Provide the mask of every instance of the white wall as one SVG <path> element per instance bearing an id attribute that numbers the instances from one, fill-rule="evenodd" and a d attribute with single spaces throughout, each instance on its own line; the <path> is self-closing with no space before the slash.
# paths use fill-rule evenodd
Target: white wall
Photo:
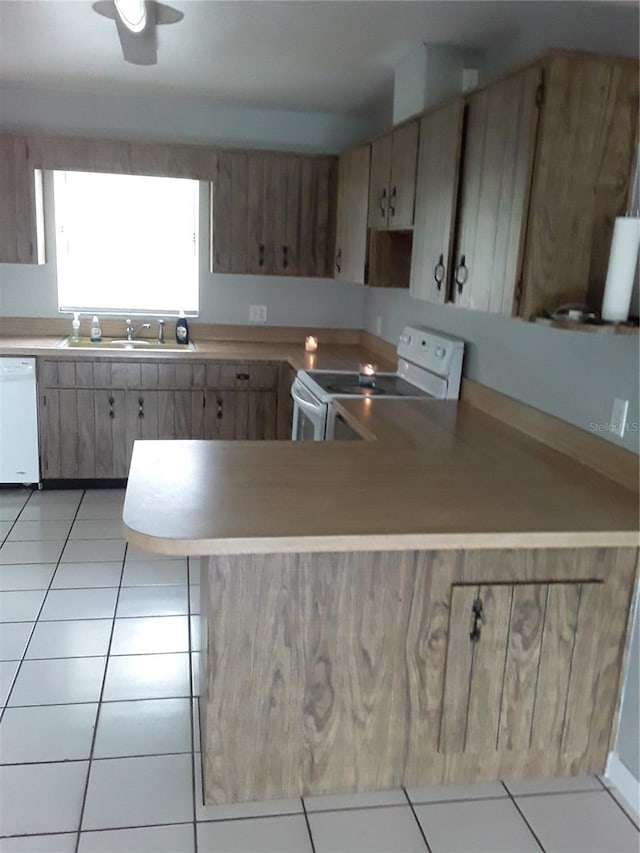
<path id="1" fill-rule="evenodd" d="M 145 96 L 105 93 L 87 93 L 39 89 L 5 84 L 0 87 L 0 127 L 7 129 L 37 131 L 55 134 L 88 135 L 109 138 L 137 139 L 179 143 L 228 145 L 232 146 L 337 153 L 367 137 L 379 127 L 380 117 L 376 114 L 360 116 L 249 108 L 215 104 L 203 98 L 179 97 L 170 94 Z"/>
<path id="2" fill-rule="evenodd" d="M 610 440 L 635 452 L 639 452 L 639 413 L 638 370 L 640 346 L 638 337 L 559 330 L 535 323 L 416 300 L 406 290 L 366 289 L 364 327 L 372 333 L 376 332 L 378 318 L 382 319 L 382 337 L 395 343 L 405 323 L 416 323 L 459 336 L 466 341 L 464 375 L 586 430 L 593 424 L 609 423 L 613 400 L 616 396 L 629 400 L 628 423 L 637 425 L 620 439 L 608 433 L 600 433 Z"/>

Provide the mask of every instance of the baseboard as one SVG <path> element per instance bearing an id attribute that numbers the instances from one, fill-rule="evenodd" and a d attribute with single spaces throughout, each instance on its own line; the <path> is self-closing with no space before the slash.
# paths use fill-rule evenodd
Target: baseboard
<path id="1" fill-rule="evenodd" d="M 622 795 L 627 804 L 638 817 L 640 805 L 640 783 L 623 763 L 615 752 L 610 752 L 607 761 L 605 773 L 606 780 Z"/>

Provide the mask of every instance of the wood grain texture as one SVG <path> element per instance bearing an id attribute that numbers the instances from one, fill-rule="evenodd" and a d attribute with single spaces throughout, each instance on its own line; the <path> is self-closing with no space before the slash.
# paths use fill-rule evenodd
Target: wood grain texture
<path id="1" fill-rule="evenodd" d="M 337 213 L 334 270 L 335 277 L 339 280 L 364 284 L 367 247 L 367 222 L 369 203 L 370 147 L 367 145 L 352 149 L 340 155 L 338 165 Z"/>
<path id="2" fill-rule="evenodd" d="M 532 723 L 538 688 L 538 679 L 541 657 L 542 634 L 545 621 L 549 584 L 522 584 L 513 587 L 513 594 L 503 681 L 497 747 L 501 750 L 522 750 L 530 748 Z"/>
<path id="3" fill-rule="evenodd" d="M 629 607 L 634 586 L 636 549 L 570 551 L 350 553 L 213 557 L 202 569 L 202 615 L 206 624 L 201 689 L 205 799 L 220 803 L 346 791 L 546 775 L 574 775 L 603 770 L 614 713 L 614 703 L 600 700 L 618 692 Z M 557 711 L 561 702 L 555 691 L 563 682 L 541 674 L 558 666 L 554 656 L 577 625 L 570 594 L 576 587 L 606 589 L 602 621 L 595 624 L 599 651 L 592 663 L 594 690 L 588 695 L 571 694 L 562 715 L 545 712 L 548 702 Z M 487 607 L 480 642 L 469 642 L 469 606 L 478 595 Z M 441 712 L 443 741 L 438 749 Z M 462 703 L 469 718 L 459 716 Z M 585 709 L 574 703 L 587 699 Z M 562 727 L 569 733 L 561 743 Z"/>
<path id="4" fill-rule="evenodd" d="M 0 133 L 0 263 L 34 264 L 43 262 L 43 247 L 39 245 L 42 225 L 42 212 L 37 204 L 36 191 L 36 180 L 27 137 L 19 134 Z"/>
<path id="5" fill-rule="evenodd" d="M 526 318 L 540 316 L 564 303 L 586 303 L 592 310 L 600 312 L 615 216 L 624 214 L 637 149 L 639 84 L 636 62 L 582 54 L 553 55 L 544 65 L 545 94 L 535 166 L 523 277 L 523 292 L 520 314 Z"/>
<path id="6" fill-rule="evenodd" d="M 411 228 L 414 223 L 414 214 L 418 145 L 420 126 L 420 122 L 415 120 L 396 129 L 392 136 L 392 154 L 389 184 L 389 208 L 388 225 L 392 228 Z"/>
<path id="7" fill-rule="evenodd" d="M 453 233 L 456 209 L 464 111 L 464 101 L 457 99 L 438 110 L 427 115 L 420 121 L 419 152 L 416 186 L 415 213 L 411 265 L 410 289 L 412 297 L 443 303 L 448 296 L 453 248 Z M 442 273 L 438 266 L 442 255 Z M 442 280 L 440 289 L 435 278 Z"/>
<path id="8" fill-rule="evenodd" d="M 454 281 L 453 300 L 463 307 L 511 315 L 523 250 L 538 116 L 536 94 L 541 78 L 540 68 L 534 66 L 468 98 L 464 157 L 455 266 L 460 266 L 464 255 L 467 277 L 460 288 Z"/>
<path id="9" fill-rule="evenodd" d="M 389 200 L 391 169 L 393 150 L 393 134 L 389 133 L 373 142 L 371 146 L 371 163 L 369 187 L 368 214 L 368 227 L 373 228 L 386 228 L 389 223 Z"/>

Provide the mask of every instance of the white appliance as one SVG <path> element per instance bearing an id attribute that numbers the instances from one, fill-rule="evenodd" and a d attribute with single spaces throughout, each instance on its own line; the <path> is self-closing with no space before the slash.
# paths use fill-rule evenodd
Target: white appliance
<path id="1" fill-rule="evenodd" d="M 36 375 L 35 358 L 14 358 L 2 357 L 0 361 L 0 483 L 7 484 L 20 483 L 24 484 L 39 483 L 39 462 Z"/>
<path id="2" fill-rule="evenodd" d="M 291 388 L 294 405 L 292 440 L 332 440 L 334 435 L 335 411 L 331 403 L 335 398 L 362 397 L 374 397 L 378 399 L 458 399 L 464 350 L 464 342 L 443 333 L 420 327 L 406 326 L 400 336 L 398 347 L 398 373 L 377 373 L 372 385 L 362 385 L 359 373 L 352 371 L 299 370 Z"/>

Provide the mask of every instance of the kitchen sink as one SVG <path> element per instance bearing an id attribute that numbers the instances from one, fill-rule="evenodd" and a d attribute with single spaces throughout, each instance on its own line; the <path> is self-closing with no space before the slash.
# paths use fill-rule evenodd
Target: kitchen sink
<path id="1" fill-rule="evenodd" d="M 113 340 L 105 339 L 98 342 L 93 342 L 87 337 L 81 337 L 76 340 L 68 337 L 58 344 L 58 348 L 66 348 L 90 350 L 110 350 L 156 352 L 182 352 L 195 350 L 195 344 L 178 344 L 172 341 L 163 343 L 146 339 L 135 339 L 131 341 L 124 339 L 117 339 Z"/>

